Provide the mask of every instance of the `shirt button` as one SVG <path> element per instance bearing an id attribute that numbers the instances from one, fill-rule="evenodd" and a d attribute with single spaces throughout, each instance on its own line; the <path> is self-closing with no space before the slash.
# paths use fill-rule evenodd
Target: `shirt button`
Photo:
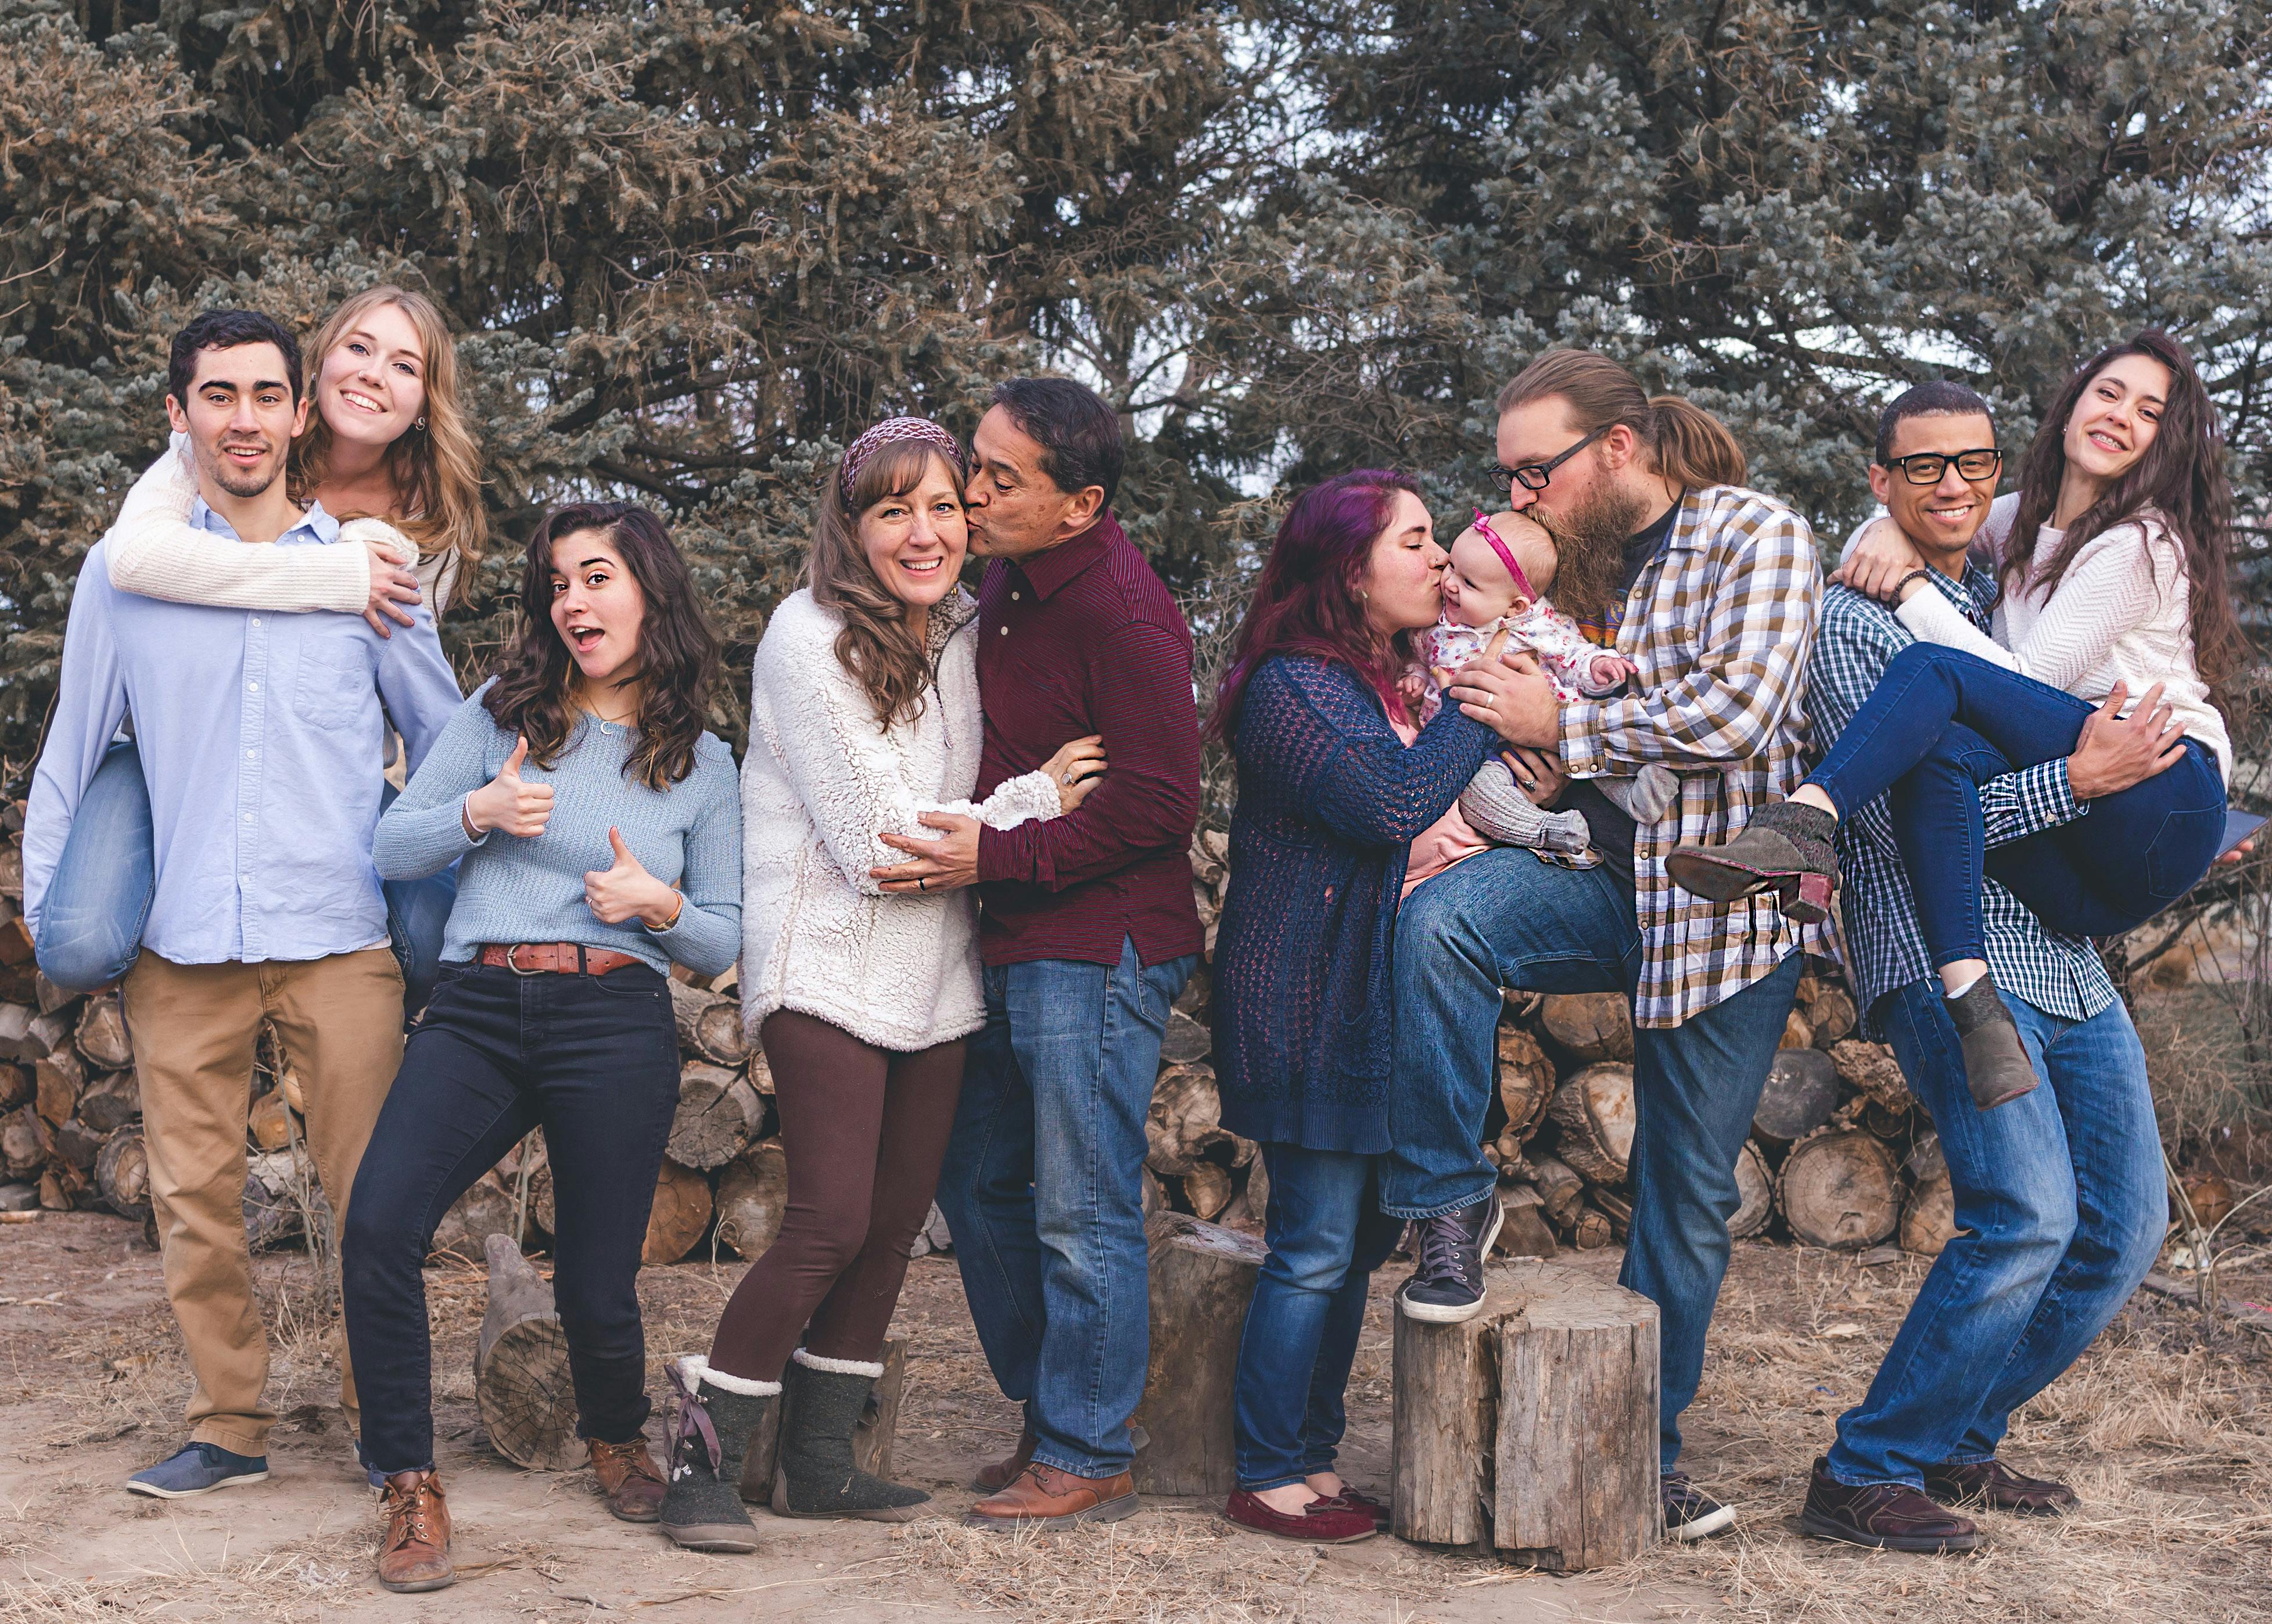
<path id="1" fill-rule="evenodd" d="M 1005 623 L 999 629 L 1000 635 L 1005 636 L 1009 634 L 1009 629 Z"/>
<path id="2" fill-rule="evenodd" d="M 248 759 L 257 759 L 257 750 L 249 749 L 246 752 L 246 756 Z"/>
<path id="3" fill-rule="evenodd" d="M 250 623 L 252 627 L 258 628 L 263 623 L 258 616 L 255 616 L 250 619 Z"/>
<path id="4" fill-rule="evenodd" d="M 1019 600 L 1020 595 L 1017 592 L 1013 591 L 1009 596 L 1013 602 Z"/>
<path id="5" fill-rule="evenodd" d="M 243 821 L 250 824 L 253 820 L 253 815 L 247 813 L 243 815 Z"/>
<path id="6" fill-rule="evenodd" d="M 248 682 L 247 686 L 248 692 L 253 692 L 257 693 L 258 690 L 258 685 L 257 682 Z"/>

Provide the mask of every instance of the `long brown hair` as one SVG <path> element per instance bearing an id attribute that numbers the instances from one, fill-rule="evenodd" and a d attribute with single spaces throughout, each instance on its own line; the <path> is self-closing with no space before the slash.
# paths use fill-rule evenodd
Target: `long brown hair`
<path id="1" fill-rule="evenodd" d="M 2228 702 L 2223 683 L 2245 660 L 2248 646 L 2232 605 L 2227 582 L 2234 503 L 2224 469 L 2223 436 L 2214 405 L 2188 353 L 2165 332 L 2149 327 L 2097 353 L 2074 372 L 2052 402 L 2021 464 L 2019 511 L 1999 572 L 2003 588 L 2046 596 L 2057 586 L 2085 544 L 2126 522 L 2156 521 L 2178 540 L 2185 556 L 2195 667 L 2221 704 Z M 2152 360 L 2167 369 L 2172 381 L 2155 437 L 2135 466 L 2107 485 L 2037 567 L 2037 533 L 2055 512 L 2066 466 L 2064 440 L 2067 426 L 2091 383 L 2114 361 L 2134 355 Z"/>
<path id="2" fill-rule="evenodd" d="M 935 678 L 930 655 L 908 626 L 906 604 L 887 591 L 870 562 L 857 533 L 858 517 L 887 497 L 904 495 L 920 483 L 934 458 L 945 465 L 960 490 L 960 470 L 936 441 L 910 438 L 881 445 L 859 465 L 848 498 L 844 495 L 841 462 L 828 472 L 817 512 L 806 575 L 815 603 L 836 612 L 843 622 L 833 644 L 835 657 L 858 681 L 868 695 L 881 732 L 920 716 Z"/>
<path id="3" fill-rule="evenodd" d="M 1648 396 L 1637 378 L 1625 366 L 1595 351 L 1559 347 L 1539 354 L 1501 390 L 1495 405 L 1499 414 L 1536 400 L 1558 397 L 1568 405 L 1576 431 L 1590 435 L 1620 423 L 1631 428 L 1645 447 L 1655 472 L 1691 489 L 1716 485 L 1743 485 L 1747 469 L 1745 455 L 1730 431 L 1716 418 L 1677 395 Z"/>
<path id="4" fill-rule="evenodd" d="M 480 444 L 461 411 L 455 347 L 439 310 L 428 297 L 384 283 L 350 296 L 328 316 L 307 348 L 307 392 L 313 396 L 327 357 L 372 309 L 389 304 L 400 309 L 417 332 L 423 354 L 424 426 L 407 428 L 386 450 L 387 470 L 402 506 L 402 516 L 374 515 L 397 525 L 418 548 L 422 558 L 453 552 L 465 568 L 475 564 L 486 538 Z M 311 493 L 321 485 L 333 436 L 319 406 L 291 447 L 291 488 L 299 494 Z"/>
<path id="5" fill-rule="evenodd" d="M 569 699 L 572 658 L 551 619 L 554 542 L 579 531 L 603 533 L 623 558 L 645 600 L 639 649 L 641 699 L 635 723 L 638 734 L 624 772 L 660 793 L 692 771 L 720 648 L 700 607 L 688 570 L 661 519 L 646 507 L 628 503 L 578 503 L 554 508 L 536 528 L 525 554 L 518 640 L 503 656 L 483 704 L 499 726 L 526 737 L 531 758 L 549 768 L 576 726 Z"/>

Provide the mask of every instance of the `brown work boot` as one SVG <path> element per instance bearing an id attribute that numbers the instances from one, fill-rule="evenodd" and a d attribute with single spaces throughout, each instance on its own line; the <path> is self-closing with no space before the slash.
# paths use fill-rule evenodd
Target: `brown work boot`
<path id="1" fill-rule="evenodd" d="M 971 1526 L 1006 1528 L 1057 1528 L 1085 1523 L 1115 1521 L 1133 1515 L 1140 1508 L 1130 1473 L 1125 1471 L 1110 1478 L 1086 1479 L 1035 1462 L 1005 1489 L 975 1504 L 964 1520 Z"/>
<path id="2" fill-rule="evenodd" d="M 1872 1547 L 1921 1553 L 1944 1553 L 1973 1551 L 1983 1539 L 1973 1522 L 1947 1511 L 1918 1490 L 1894 1482 L 1849 1487 L 1828 1477 L 1826 1461 L 1818 1457 L 1802 1513 L 1802 1529 L 1816 1537 Z"/>
<path id="3" fill-rule="evenodd" d="M 1015 1449 L 1010 1456 L 980 1467 L 970 1481 L 970 1487 L 984 1496 L 1000 1494 L 1022 1475 L 1029 1464 L 1038 1440 L 1029 1421 L 1022 1427 Z"/>
<path id="4" fill-rule="evenodd" d="M 643 1437 L 623 1443 L 609 1443 L 595 1439 L 587 1439 L 591 1467 L 611 1514 L 620 1520 L 634 1523 L 653 1523 L 658 1520 L 659 1509 L 668 1486 Z"/>
<path id="5" fill-rule="evenodd" d="M 450 1555 L 451 1523 L 437 1473 L 429 1471 L 398 1473 L 386 1479 L 380 1502 L 386 1515 L 386 1525 L 377 1561 L 377 1577 L 383 1587 L 395 1592 L 422 1592 L 446 1587 L 455 1583 Z"/>
<path id="6" fill-rule="evenodd" d="M 1923 1475 L 1926 1493 L 1936 1501 L 1947 1505 L 1980 1505 L 1993 1509 L 2032 1516 L 2062 1516 L 2077 1506 L 2079 1498 L 2070 1487 L 2054 1480 L 2037 1479 L 2012 1471 L 1993 1458 L 1978 1463 L 1947 1463 L 1927 1469 Z"/>

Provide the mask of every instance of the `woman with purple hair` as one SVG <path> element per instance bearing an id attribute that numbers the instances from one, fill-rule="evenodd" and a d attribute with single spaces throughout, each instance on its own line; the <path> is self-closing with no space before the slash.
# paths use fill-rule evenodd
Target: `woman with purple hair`
<path id="1" fill-rule="evenodd" d="M 1400 901 L 1416 884 L 1487 846 L 1460 817 L 1457 798 L 1501 741 L 1454 704 L 1418 728 L 1396 686 L 1415 633 L 1436 623 L 1446 556 L 1412 480 L 1400 473 L 1363 469 L 1327 481 L 1300 495 L 1283 519 L 1237 639 L 1210 728 L 1237 760 L 1239 792 L 1215 966 L 1215 1054 L 1224 1127 L 1258 1141 L 1270 1184 L 1265 1261 L 1246 1320 L 1237 1377 L 1234 1431 L 1237 1485 L 1225 1512 L 1237 1523 L 1286 1538 L 1333 1542 L 1365 1538 L 1386 1523 L 1386 1508 L 1349 1486 L 1334 1468 L 1344 1422 L 1343 1396 L 1364 1315 L 1369 1276 L 1394 1247 L 1402 1223 L 1379 1211 L 1377 1164 L 1390 1144 L 1386 1106 L 1392 1061 L 1389 958 Z"/>

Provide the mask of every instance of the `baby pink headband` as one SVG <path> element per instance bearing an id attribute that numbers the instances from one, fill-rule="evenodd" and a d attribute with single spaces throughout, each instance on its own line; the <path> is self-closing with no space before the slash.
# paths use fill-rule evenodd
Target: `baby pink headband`
<path id="1" fill-rule="evenodd" d="M 1492 527 L 1488 517 L 1479 510 L 1476 511 L 1474 528 L 1484 536 L 1507 569 L 1520 592 L 1527 599 L 1535 601 L 1541 596 L 1531 585 L 1511 549 Z"/>
<path id="2" fill-rule="evenodd" d="M 884 421 L 862 434 L 845 452 L 840 469 L 840 490 L 848 508 L 860 469 L 884 445 L 908 441 L 920 441 L 933 445 L 945 453 L 959 475 L 966 470 L 960 444 L 950 432 L 928 419 L 901 415 Z"/>

